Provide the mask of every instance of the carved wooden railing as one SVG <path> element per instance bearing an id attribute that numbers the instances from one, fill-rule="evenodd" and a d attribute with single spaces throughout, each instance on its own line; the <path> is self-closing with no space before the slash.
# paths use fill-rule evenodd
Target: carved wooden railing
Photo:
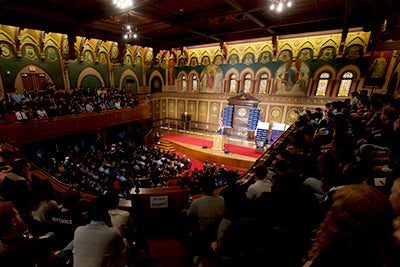
<path id="1" fill-rule="evenodd" d="M 133 108 L 126 108 L 118 110 L 108 110 L 97 113 L 88 113 L 84 114 L 63 116 L 50 119 L 28 121 L 23 123 L 17 122 L 10 124 L 0 123 L 0 136 L 3 140 L 16 146 L 56 137 L 87 131 L 97 130 L 106 127 L 141 120 L 151 119 L 151 114 L 147 105 L 140 105 Z"/>

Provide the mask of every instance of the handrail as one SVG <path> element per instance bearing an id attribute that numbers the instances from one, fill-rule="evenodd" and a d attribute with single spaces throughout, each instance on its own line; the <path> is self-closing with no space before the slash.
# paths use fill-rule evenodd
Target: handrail
<path id="1" fill-rule="evenodd" d="M 17 146 L 38 141 L 47 139 L 85 131 L 96 130 L 106 127 L 131 122 L 137 120 L 151 119 L 151 114 L 148 107 L 144 105 L 140 105 L 133 108 L 126 108 L 118 110 L 108 110 L 77 115 L 69 115 L 48 119 L 28 121 L 24 123 L 18 122 L 10 124 L 0 124 L 0 136 L 4 141 Z"/>

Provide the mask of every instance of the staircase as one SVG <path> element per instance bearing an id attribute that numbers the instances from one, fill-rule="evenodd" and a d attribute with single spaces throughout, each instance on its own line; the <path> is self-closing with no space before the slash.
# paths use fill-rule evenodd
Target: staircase
<path id="1" fill-rule="evenodd" d="M 169 141 L 162 138 L 159 141 L 159 142 L 154 141 L 152 144 L 152 146 L 154 146 L 158 148 L 159 149 L 166 151 L 174 152 L 176 151 L 172 143 Z"/>

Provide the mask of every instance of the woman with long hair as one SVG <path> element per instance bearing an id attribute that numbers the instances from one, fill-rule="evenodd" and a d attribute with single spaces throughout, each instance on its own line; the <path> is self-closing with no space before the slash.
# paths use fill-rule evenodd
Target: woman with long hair
<path id="1" fill-rule="evenodd" d="M 320 226 L 316 239 L 310 251 L 310 261 L 303 266 L 320 267 L 340 266 L 343 267 L 347 266 L 380 267 L 400 266 L 398 259 L 398 252 L 393 235 L 393 213 L 391 205 L 387 197 L 380 191 L 366 184 L 356 184 L 344 186 L 336 191 L 333 196 L 333 203 Z"/>

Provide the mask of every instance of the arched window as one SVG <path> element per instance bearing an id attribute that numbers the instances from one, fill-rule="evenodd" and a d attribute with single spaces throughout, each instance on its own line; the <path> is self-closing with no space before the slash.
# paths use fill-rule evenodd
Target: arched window
<path id="1" fill-rule="evenodd" d="M 178 78 L 178 91 L 182 91 L 183 92 L 187 91 L 187 86 L 186 75 L 184 74 L 180 74 Z"/>
<path id="2" fill-rule="evenodd" d="M 181 91 L 185 91 L 187 90 L 187 86 L 186 75 L 182 75 L 181 80 Z"/>
<path id="3" fill-rule="evenodd" d="M 234 74 L 233 73 L 230 77 L 229 82 L 229 92 L 231 93 L 235 93 L 236 91 L 237 80 L 237 76 Z"/>
<path id="4" fill-rule="evenodd" d="M 246 93 L 250 93 L 251 91 L 251 83 L 252 75 L 249 73 L 248 72 L 245 76 L 244 81 L 244 86 L 243 91 Z"/>
<path id="5" fill-rule="evenodd" d="M 260 94 L 262 94 L 266 93 L 268 77 L 268 74 L 264 73 L 260 76 L 259 86 L 259 90 L 258 90 Z"/>
<path id="6" fill-rule="evenodd" d="M 197 75 L 193 74 L 191 78 L 192 78 L 191 81 L 192 79 L 191 83 L 192 81 L 192 91 L 198 91 L 198 84 Z"/>
<path id="7" fill-rule="evenodd" d="M 354 75 L 352 72 L 348 71 L 342 75 L 342 77 L 339 88 L 337 96 L 340 97 L 348 97 L 351 87 L 353 81 Z"/>
<path id="8" fill-rule="evenodd" d="M 326 96 L 327 92 L 328 85 L 330 77 L 330 74 L 327 72 L 323 72 L 319 77 L 318 83 L 317 85 L 317 89 L 315 95 L 318 96 Z"/>

